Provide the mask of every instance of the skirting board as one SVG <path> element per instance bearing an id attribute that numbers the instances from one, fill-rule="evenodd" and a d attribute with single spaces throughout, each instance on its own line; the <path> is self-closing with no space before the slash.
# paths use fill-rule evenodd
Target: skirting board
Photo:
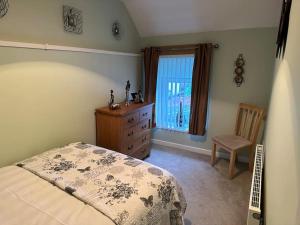
<path id="1" fill-rule="evenodd" d="M 187 151 L 199 154 L 211 156 L 211 150 L 209 149 L 200 148 L 191 146 L 184 145 L 176 143 L 165 141 L 157 139 L 152 139 L 152 144 L 154 144 L 167 147 L 174 148 L 184 151 Z M 220 152 L 217 152 L 217 157 L 228 159 L 229 154 L 224 154 Z M 241 162 L 248 163 L 248 158 L 243 156 L 238 156 L 239 161 Z"/>

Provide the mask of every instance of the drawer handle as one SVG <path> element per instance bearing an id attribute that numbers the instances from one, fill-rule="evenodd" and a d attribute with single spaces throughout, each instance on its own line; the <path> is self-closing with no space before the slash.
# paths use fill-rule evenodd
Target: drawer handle
<path id="1" fill-rule="evenodd" d="M 132 131 L 128 133 L 128 137 L 132 136 L 134 133 L 133 131 Z"/>
<path id="2" fill-rule="evenodd" d="M 134 118 L 130 118 L 129 120 L 128 118 L 128 123 L 130 123 L 134 122 Z"/>
<path id="3" fill-rule="evenodd" d="M 145 125 L 142 126 L 142 129 L 146 129 L 147 127 L 146 123 Z"/>
<path id="4" fill-rule="evenodd" d="M 131 146 L 128 146 L 128 150 L 132 150 L 133 149 L 133 145 L 129 145 Z"/>
<path id="5" fill-rule="evenodd" d="M 143 113 L 142 116 L 144 117 L 148 115 L 148 113 Z"/>

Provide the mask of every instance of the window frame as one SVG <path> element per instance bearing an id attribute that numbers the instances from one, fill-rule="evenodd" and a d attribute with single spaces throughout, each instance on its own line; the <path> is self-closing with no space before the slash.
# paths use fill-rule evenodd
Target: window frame
<path id="1" fill-rule="evenodd" d="M 162 57 L 174 57 L 174 58 L 182 56 L 193 56 L 194 60 L 195 58 L 195 51 L 193 50 L 188 49 L 186 50 L 165 50 L 161 51 L 159 58 L 159 59 Z M 172 132 L 184 133 L 185 134 L 189 133 L 189 123 L 190 119 L 189 117 L 188 125 L 188 129 L 186 130 L 179 130 L 181 129 L 172 128 L 160 127 L 156 125 L 157 128 L 162 130 L 166 130 Z M 191 81 L 191 85 L 192 83 L 193 69 L 192 67 Z M 159 63 L 158 65 L 158 71 L 159 73 Z M 194 66 L 194 61 L 193 63 L 193 68 Z M 157 74 L 157 76 L 160 75 L 158 74 Z M 157 79 L 158 82 L 158 76 Z M 159 83 L 157 82 L 157 84 L 156 85 Z M 191 108 L 191 103 L 190 106 Z M 156 105 L 156 102 L 155 103 Z"/>

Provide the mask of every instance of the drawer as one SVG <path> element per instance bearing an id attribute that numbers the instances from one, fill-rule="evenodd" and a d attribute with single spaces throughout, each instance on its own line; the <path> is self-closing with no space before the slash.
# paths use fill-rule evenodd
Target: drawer
<path id="1" fill-rule="evenodd" d="M 150 144 L 151 136 L 150 130 L 149 132 L 145 132 L 137 138 L 131 139 L 123 140 L 124 142 L 122 150 L 122 153 L 130 155 L 130 153 L 135 151 L 141 147 L 141 146 Z"/>
<path id="2" fill-rule="evenodd" d="M 135 125 L 137 126 L 133 126 L 125 129 L 123 135 L 123 139 L 125 142 L 129 142 L 127 141 L 130 140 L 136 137 L 139 132 L 139 125 Z"/>
<path id="3" fill-rule="evenodd" d="M 141 110 L 140 111 L 140 121 L 142 121 L 148 118 L 151 118 L 152 116 L 152 107 L 149 107 L 145 108 Z"/>
<path id="4" fill-rule="evenodd" d="M 149 119 L 147 119 L 143 121 L 138 124 L 137 129 L 138 132 L 142 132 L 151 128 L 150 126 L 151 126 L 150 124 L 151 120 Z"/>
<path id="5" fill-rule="evenodd" d="M 123 118 L 122 117 L 122 122 L 125 127 L 129 127 L 135 125 L 139 122 L 139 112 L 134 113 L 130 114 Z"/>
<path id="6" fill-rule="evenodd" d="M 150 155 L 150 145 L 143 145 L 142 147 L 134 151 L 129 154 L 131 156 L 139 159 L 143 159 Z"/>
<path id="7" fill-rule="evenodd" d="M 139 143 L 139 146 L 147 144 L 149 144 L 151 140 L 151 133 L 149 132 L 144 133 L 138 140 L 137 138 L 137 142 Z"/>
<path id="8" fill-rule="evenodd" d="M 124 143 L 122 151 L 123 155 L 124 154 L 130 155 L 130 153 L 136 151 L 140 146 L 140 144 L 136 141 L 132 141 L 130 142 Z"/>

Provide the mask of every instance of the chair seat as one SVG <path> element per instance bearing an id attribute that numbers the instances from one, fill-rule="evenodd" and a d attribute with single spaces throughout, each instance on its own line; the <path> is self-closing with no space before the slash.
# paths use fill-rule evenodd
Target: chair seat
<path id="1" fill-rule="evenodd" d="M 242 137 L 233 135 L 219 135 L 221 136 L 216 136 L 211 139 L 218 144 L 223 146 L 227 148 L 229 149 L 227 150 L 235 150 L 250 146 L 252 143 L 248 140 Z"/>

